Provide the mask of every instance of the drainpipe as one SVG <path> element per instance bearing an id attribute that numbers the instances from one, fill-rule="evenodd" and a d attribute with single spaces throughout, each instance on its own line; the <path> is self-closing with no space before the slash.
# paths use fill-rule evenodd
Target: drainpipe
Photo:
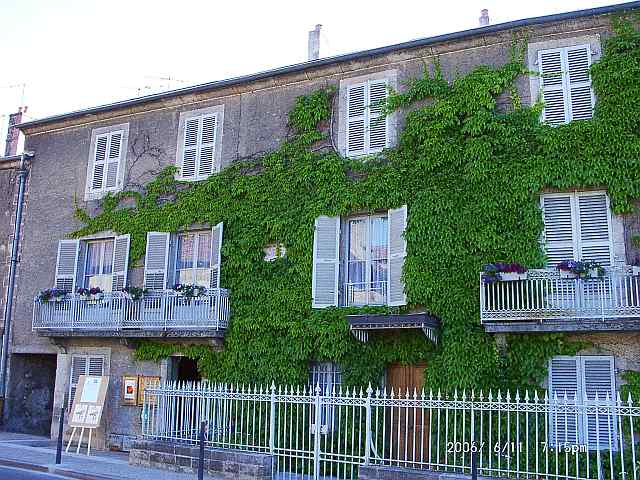
<path id="1" fill-rule="evenodd" d="M 20 164 L 18 170 L 18 195 L 15 219 L 14 235 L 12 245 L 9 276 L 4 315 L 4 327 L 1 356 L 0 357 L 0 400 L 4 404 L 6 389 L 7 365 L 13 306 L 16 271 L 18 260 L 19 245 L 21 233 L 21 227 L 25 187 L 27 174 L 26 159 L 34 156 L 33 152 L 25 152 L 20 155 Z"/>

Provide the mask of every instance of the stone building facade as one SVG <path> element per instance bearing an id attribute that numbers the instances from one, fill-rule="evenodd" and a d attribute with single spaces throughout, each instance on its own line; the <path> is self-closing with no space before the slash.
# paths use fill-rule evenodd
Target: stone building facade
<path id="1" fill-rule="evenodd" d="M 98 436 L 99 445 L 126 449 L 129 441 L 141 431 L 141 407 L 122 402 L 122 378 L 126 375 L 158 377 L 164 380 L 195 378 L 187 360 L 175 356 L 157 363 L 135 360 L 133 346 L 141 334 L 123 333 L 109 329 L 53 331 L 33 330 L 35 295 L 53 286 L 60 277 L 58 242 L 83 225 L 74 216 L 75 204 L 95 212 L 105 191 L 116 191 L 145 183 L 166 165 L 177 165 L 185 171 L 185 137 L 192 118 L 200 119 L 200 133 L 207 129 L 207 119 L 215 118 L 215 135 L 209 143 L 215 153 L 205 165 L 205 142 L 200 141 L 199 162 L 192 167 L 207 176 L 235 162 L 275 149 L 288 137 L 287 116 L 297 97 L 327 86 L 337 88 L 326 146 L 335 146 L 344 155 L 351 154 L 347 135 L 349 87 L 367 85 L 363 91 L 373 92 L 379 80 L 403 90 L 405 81 L 420 76 L 425 66 L 438 58 L 444 75 L 450 79 L 479 65 L 499 66 L 508 61 L 514 35 L 528 38 L 530 69 L 537 70 L 538 51 L 589 45 L 593 61 L 601 54 L 602 43 L 612 34 L 611 15 L 615 7 L 502 24 L 326 59 L 321 59 L 281 69 L 132 100 L 22 124 L 27 149 L 35 152 L 30 175 L 30 194 L 18 281 L 19 293 L 11 342 L 10 387 L 15 403 L 4 413 L 18 418 L 37 411 L 55 434 L 59 410 L 68 406 L 72 387 L 74 363 L 90 366 L 92 357 L 100 360 L 99 372 L 111 377 L 103 424 Z M 640 370 L 640 343 L 626 331 L 590 331 L 587 335 L 598 347 L 585 353 L 615 357 L 615 370 Z M 637 219 L 611 217 L 612 264 L 626 265 L 638 254 L 628 234 Z M 18 398 L 25 389 L 24 379 L 27 372 L 54 392 L 53 409 L 43 409 L 40 398 Z M 171 333 L 173 340 L 223 347 L 220 331 L 188 332 L 178 330 Z M 110 177 L 107 158 L 99 175 L 95 169 L 95 152 L 117 147 L 120 169 Z M 532 103 L 541 85 L 523 75 L 516 84 L 524 105 Z M 384 147 L 394 146 L 404 122 L 403 113 L 396 113 L 388 121 Z M 129 285 L 141 285 L 146 278 L 144 261 L 128 270 Z M 117 237 L 112 231 L 81 240 L 91 242 Z M 364 148 L 375 149 L 373 136 Z M 144 334 L 162 339 L 165 334 Z"/>

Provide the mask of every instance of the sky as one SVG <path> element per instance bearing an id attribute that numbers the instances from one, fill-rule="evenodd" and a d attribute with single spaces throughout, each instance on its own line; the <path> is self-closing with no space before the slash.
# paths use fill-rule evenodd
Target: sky
<path id="1" fill-rule="evenodd" d="M 7 115 L 22 105 L 27 105 L 29 120 L 156 92 L 260 71 L 307 60 L 307 33 L 318 23 L 323 25 L 320 55 L 324 57 L 477 27 L 481 9 L 487 7 L 492 24 L 536 16 L 620 3 L 614 0 L 454 0 L 446 2 L 387 0 L 264 1 L 126 0 L 0 0 L 0 135 L 6 127 Z"/>

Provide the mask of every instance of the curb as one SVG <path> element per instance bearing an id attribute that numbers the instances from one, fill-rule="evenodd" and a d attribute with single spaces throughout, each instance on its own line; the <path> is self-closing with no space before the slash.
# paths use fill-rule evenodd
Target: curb
<path id="1" fill-rule="evenodd" d="M 71 470 L 67 470 L 54 465 L 48 465 L 34 464 L 3 459 L 0 459 L 0 465 L 21 469 L 64 476 L 79 480 L 117 480 L 117 478 L 82 473 Z"/>

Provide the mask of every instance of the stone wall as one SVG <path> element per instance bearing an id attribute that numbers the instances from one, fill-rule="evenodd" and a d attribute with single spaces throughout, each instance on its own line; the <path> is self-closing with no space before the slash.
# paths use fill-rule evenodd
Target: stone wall
<path id="1" fill-rule="evenodd" d="M 440 472 L 429 470 L 419 470 L 406 468 L 394 467 L 366 466 L 362 465 L 359 468 L 359 474 L 358 478 L 361 480 L 468 480 L 472 477 L 468 475 Z M 492 477 L 486 477 L 478 476 L 478 480 L 491 480 Z"/>
<path id="2" fill-rule="evenodd" d="M 268 454 L 243 452 L 227 449 L 216 449 L 206 448 L 204 455 L 204 473 L 220 479 L 257 480 L 270 480 L 272 476 L 274 457 Z M 129 457 L 129 464 L 164 469 L 179 472 L 190 473 L 197 472 L 199 460 L 199 448 L 195 446 L 183 446 L 157 441 L 135 441 L 132 446 Z"/>

